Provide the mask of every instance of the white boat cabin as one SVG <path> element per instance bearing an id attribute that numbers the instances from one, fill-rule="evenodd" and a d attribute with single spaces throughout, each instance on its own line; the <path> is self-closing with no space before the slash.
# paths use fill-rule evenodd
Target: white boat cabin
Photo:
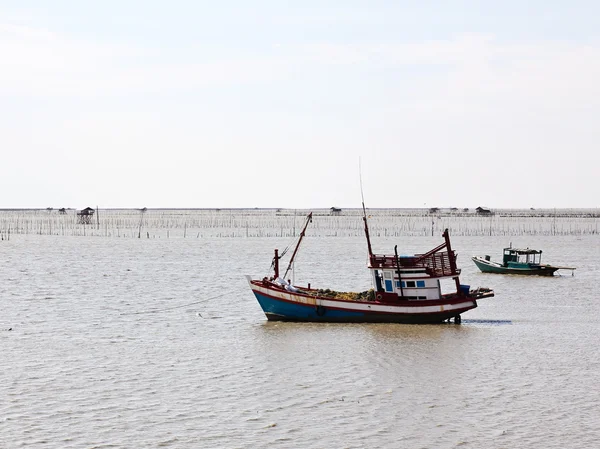
<path id="1" fill-rule="evenodd" d="M 394 269 L 388 269 L 370 268 L 373 285 L 376 292 L 383 291 L 387 293 L 394 293 L 406 300 L 436 300 L 442 298 L 442 286 L 438 277 L 434 278 L 428 275 L 425 269 L 420 268 L 414 269 L 402 269 L 400 278 L 398 275 L 398 271 Z M 450 285 L 454 285 L 453 281 Z M 446 278 L 451 280 L 451 277 Z"/>
<path id="2" fill-rule="evenodd" d="M 460 270 L 456 266 L 456 254 L 451 247 L 447 228 L 443 234 L 445 242 L 424 254 L 398 256 L 397 247 L 394 247 L 395 255 L 374 254 L 369 243 L 369 268 L 371 273 L 376 299 L 385 302 L 399 300 L 439 300 L 449 295 L 468 296 L 470 287 L 466 285 L 461 285 L 459 280 Z"/>

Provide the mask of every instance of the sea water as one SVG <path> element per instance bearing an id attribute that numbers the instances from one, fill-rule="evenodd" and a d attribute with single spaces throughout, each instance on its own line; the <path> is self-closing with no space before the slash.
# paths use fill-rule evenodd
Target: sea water
<path id="1" fill-rule="evenodd" d="M 464 314 L 462 325 L 314 324 L 267 322 L 243 275 L 267 276 L 274 248 L 283 249 L 290 243 L 287 238 L 122 238 L 28 234 L 0 241 L 0 448 L 38 447 L 57 448 L 292 448 L 452 448 L 456 447 L 523 448 L 591 448 L 600 442 L 600 353 L 599 236 L 526 236 L 511 238 L 513 245 L 544 249 L 543 262 L 578 267 L 573 277 L 568 271 L 551 278 L 480 274 L 469 257 L 486 254 L 499 261 L 507 237 L 453 237 L 463 283 L 494 288 L 497 296 L 479 301 L 479 307 Z M 300 285 L 343 290 L 365 290 L 371 287 L 366 267 L 366 243 L 361 237 L 307 237 L 290 276 Z M 442 242 L 441 236 L 374 238 L 375 251 L 390 254 L 397 243 L 400 253 L 424 252 Z"/>

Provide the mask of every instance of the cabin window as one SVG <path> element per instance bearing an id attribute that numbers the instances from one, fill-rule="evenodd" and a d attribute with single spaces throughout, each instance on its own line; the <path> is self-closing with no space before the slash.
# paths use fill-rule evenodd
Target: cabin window
<path id="1" fill-rule="evenodd" d="M 403 281 L 401 282 L 402 288 L 406 288 L 406 284 L 405 281 Z"/>
<path id="2" fill-rule="evenodd" d="M 396 281 L 396 287 L 399 288 L 400 288 L 401 284 L 401 283 L 400 281 Z"/>
<path id="3" fill-rule="evenodd" d="M 425 286 L 425 281 L 421 280 L 417 281 L 416 282 L 416 286 L 419 288 L 424 288 Z"/>
<path id="4" fill-rule="evenodd" d="M 415 281 L 407 281 L 407 288 L 415 288 L 416 284 L 415 285 Z"/>

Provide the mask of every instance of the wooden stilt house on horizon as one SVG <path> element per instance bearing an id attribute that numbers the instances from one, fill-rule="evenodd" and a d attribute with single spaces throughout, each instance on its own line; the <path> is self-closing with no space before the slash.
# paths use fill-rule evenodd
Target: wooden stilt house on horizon
<path id="1" fill-rule="evenodd" d="M 95 211 L 92 207 L 88 207 L 84 209 L 83 209 L 78 212 L 77 213 L 78 220 L 78 224 L 92 224 L 92 219 L 94 215 Z"/>

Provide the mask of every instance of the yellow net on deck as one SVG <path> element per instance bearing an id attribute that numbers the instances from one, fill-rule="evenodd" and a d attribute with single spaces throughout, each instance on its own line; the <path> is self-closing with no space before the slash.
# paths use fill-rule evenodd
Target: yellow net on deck
<path id="1" fill-rule="evenodd" d="M 369 290 L 361 292 L 341 292 L 328 289 L 317 289 L 317 295 L 321 297 L 351 301 L 375 301 L 375 293 L 373 288 Z"/>

